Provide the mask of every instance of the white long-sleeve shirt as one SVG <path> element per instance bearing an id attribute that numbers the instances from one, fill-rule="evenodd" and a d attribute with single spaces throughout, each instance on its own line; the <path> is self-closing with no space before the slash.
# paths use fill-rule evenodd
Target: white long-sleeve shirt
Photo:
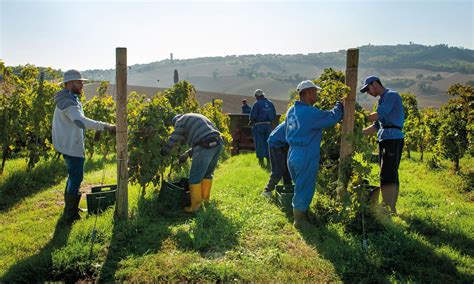
<path id="1" fill-rule="evenodd" d="M 63 89 L 55 95 L 55 103 L 56 105 L 53 118 L 52 129 L 52 140 L 55 150 L 63 154 L 76 157 L 85 157 L 84 133 L 84 129 L 90 129 L 102 131 L 107 124 L 103 122 L 92 120 L 84 116 L 82 105 L 79 100 L 78 97 L 66 89 Z"/>

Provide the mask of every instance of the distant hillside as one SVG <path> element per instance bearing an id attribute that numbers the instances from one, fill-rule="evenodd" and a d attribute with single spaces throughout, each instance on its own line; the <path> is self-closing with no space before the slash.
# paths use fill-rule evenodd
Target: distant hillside
<path id="1" fill-rule="evenodd" d="M 197 91 L 196 97 L 201 105 L 211 102 L 215 99 L 223 99 L 223 113 L 241 113 L 242 99 L 246 98 L 251 106 L 255 101 L 255 97 L 227 94 L 221 93 Z M 163 92 L 165 88 L 148 87 L 128 85 L 128 93 L 134 91 L 140 94 L 144 94 L 151 97 L 158 92 Z M 276 109 L 278 115 L 286 112 L 289 101 L 275 99 L 271 99 Z M 97 94 L 96 88 L 100 87 L 98 83 L 84 85 L 84 93 L 87 99 L 89 99 Z M 106 93 L 115 98 L 115 84 L 110 84 Z"/>
<path id="2" fill-rule="evenodd" d="M 190 81 L 196 88 L 201 91 L 252 96 L 254 90 L 260 88 L 264 90 L 269 98 L 288 100 L 289 94 L 302 79 L 313 79 L 319 76 L 325 68 L 331 67 L 340 70 L 345 70 L 346 50 L 336 52 L 287 55 L 274 54 L 215 57 L 210 57 L 182 60 L 176 59 L 172 61 L 168 59 L 147 64 L 137 64 L 129 67 L 128 81 L 130 85 L 167 88 L 173 85 L 173 79 L 174 69 L 178 70 L 179 78 Z M 445 93 L 448 87 L 455 83 L 461 83 L 474 82 L 474 50 L 450 47 L 446 45 L 428 46 L 412 44 L 408 45 L 384 46 L 374 46 L 370 45 L 360 47 L 359 68 L 359 86 L 367 75 L 378 74 L 385 86 L 394 89 L 399 92 L 410 92 L 416 95 L 421 106 L 438 106 L 449 99 Z M 115 70 L 88 70 L 83 72 L 86 77 L 96 80 L 106 80 L 114 82 Z M 362 104 L 370 104 L 374 101 L 366 95 L 358 94 L 358 101 Z"/>

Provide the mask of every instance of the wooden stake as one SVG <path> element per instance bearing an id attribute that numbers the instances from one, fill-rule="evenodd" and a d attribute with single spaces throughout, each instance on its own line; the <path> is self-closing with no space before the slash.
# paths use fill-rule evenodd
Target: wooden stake
<path id="1" fill-rule="evenodd" d="M 349 136 L 353 133 L 355 120 L 354 118 L 355 112 L 356 94 L 358 70 L 359 50 L 357 49 L 350 49 L 347 51 L 346 68 L 346 85 L 350 87 L 350 91 L 344 102 L 344 110 L 340 151 L 340 156 L 339 173 L 338 178 L 341 184 L 341 185 L 338 189 L 338 194 L 341 199 L 346 194 L 346 190 L 351 174 L 350 164 L 352 156 L 353 148 L 352 142 L 350 140 Z"/>
<path id="2" fill-rule="evenodd" d="M 117 105 L 116 109 L 117 127 L 116 135 L 117 143 L 117 191 L 116 196 L 117 201 L 116 205 L 115 216 L 118 219 L 124 220 L 128 219 L 128 159 L 127 142 L 128 138 L 127 133 L 127 52 L 126 48 L 116 48 L 116 89 L 117 93 L 116 100 Z"/>

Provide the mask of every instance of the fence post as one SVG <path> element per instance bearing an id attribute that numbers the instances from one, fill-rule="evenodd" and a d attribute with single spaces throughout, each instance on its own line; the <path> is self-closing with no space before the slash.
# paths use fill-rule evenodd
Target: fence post
<path id="1" fill-rule="evenodd" d="M 116 87 L 117 92 L 116 101 L 117 105 L 116 109 L 117 127 L 116 135 L 117 143 L 117 200 L 115 212 L 115 216 L 117 219 L 126 220 L 128 217 L 128 159 L 127 142 L 128 138 L 127 133 L 127 52 L 126 48 L 116 48 Z"/>
<path id="2" fill-rule="evenodd" d="M 350 141 L 350 135 L 353 134 L 355 118 L 354 119 L 355 112 L 356 94 L 358 70 L 359 50 L 355 48 L 347 50 L 346 69 L 346 76 L 345 74 L 346 85 L 350 87 L 350 92 L 344 100 L 344 111 L 342 129 L 340 152 L 340 160 L 338 172 L 338 177 L 340 184 L 338 188 L 338 195 L 341 200 L 346 194 L 346 190 L 351 174 L 350 162 L 352 157 L 353 147 L 352 141 Z"/>

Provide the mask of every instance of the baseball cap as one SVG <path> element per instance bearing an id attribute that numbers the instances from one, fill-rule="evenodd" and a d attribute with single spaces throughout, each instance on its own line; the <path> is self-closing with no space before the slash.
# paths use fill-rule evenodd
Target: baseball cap
<path id="1" fill-rule="evenodd" d="M 263 96 L 266 94 L 262 91 L 264 90 L 258 89 L 256 89 L 254 93 L 255 96 Z"/>
<path id="2" fill-rule="evenodd" d="M 174 116 L 172 120 L 172 125 L 174 126 L 176 124 L 177 120 L 181 118 L 183 115 L 184 114 L 179 114 L 175 116 Z"/>
<path id="3" fill-rule="evenodd" d="M 370 76 L 366 78 L 364 82 L 364 85 L 360 90 L 361 93 L 365 93 L 367 90 L 369 85 L 375 81 L 380 81 L 380 79 L 378 77 L 374 76 Z"/>
<path id="4" fill-rule="evenodd" d="M 318 85 L 314 84 L 311 80 L 306 80 L 299 83 L 296 89 L 299 95 L 303 90 L 311 88 L 316 88 L 317 90 L 321 90 L 322 88 Z"/>

